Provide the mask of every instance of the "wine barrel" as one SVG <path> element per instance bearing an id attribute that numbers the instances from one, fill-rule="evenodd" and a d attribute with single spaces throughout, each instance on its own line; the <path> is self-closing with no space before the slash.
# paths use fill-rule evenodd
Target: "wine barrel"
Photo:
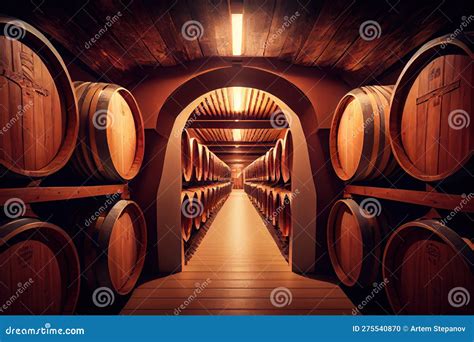
<path id="1" fill-rule="evenodd" d="M 292 229 L 291 217 L 292 215 L 292 197 L 290 192 L 281 192 L 279 200 L 280 200 L 279 204 L 280 208 L 278 216 L 278 227 L 282 235 L 282 236 L 286 238 L 290 236 Z"/>
<path id="2" fill-rule="evenodd" d="M 284 183 L 290 182 L 293 163 L 293 144 L 291 131 L 288 129 L 283 140 L 282 156 L 281 161 L 281 176 Z"/>
<path id="3" fill-rule="evenodd" d="M 202 179 L 202 171 L 201 164 L 202 160 L 200 157 L 200 153 L 202 152 L 202 148 L 200 148 L 200 145 L 196 138 L 191 138 L 190 141 L 190 145 L 191 153 L 192 157 L 193 177 L 195 181 L 201 181 Z"/>
<path id="4" fill-rule="evenodd" d="M 72 83 L 66 67 L 61 57 L 45 36 L 28 24 L 11 18 L 0 17 L 0 131 L 0 173 L 11 178 L 43 177 L 58 171 L 65 165 L 73 153 L 78 135 L 79 119 L 77 106 Z"/>
<path id="5" fill-rule="evenodd" d="M 193 210 L 191 215 L 194 219 L 194 229 L 199 230 L 201 226 L 202 221 L 202 217 L 204 210 L 204 201 L 203 194 L 201 190 L 202 189 L 192 189 L 193 193 L 194 193 L 193 198 L 193 205 L 192 210 Z"/>
<path id="6" fill-rule="evenodd" d="M 342 98 L 336 108 L 330 130 L 330 152 L 332 165 L 338 177 L 343 180 L 368 180 L 390 175 L 395 168 L 396 164 L 391 154 L 388 126 L 391 93 L 393 86 L 367 86 L 352 90 Z"/>
<path id="7" fill-rule="evenodd" d="M 210 181 L 214 181 L 215 175 L 214 176 L 215 171 L 214 166 L 215 161 L 214 152 L 213 154 L 210 150 L 209 155 L 209 173 L 208 178 Z"/>
<path id="8" fill-rule="evenodd" d="M 281 208 L 280 204 L 282 192 L 281 190 L 274 188 L 273 187 L 272 191 L 274 195 L 272 212 L 270 214 L 270 218 L 272 225 L 276 228 L 278 228 L 279 221 L 279 217 L 281 213 Z"/>
<path id="9" fill-rule="evenodd" d="M 472 314 L 473 302 L 469 303 L 469 298 L 474 292 L 474 247 L 471 241 L 464 239 L 455 232 L 438 221 L 426 219 L 407 223 L 398 228 L 388 239 L 383 258 L 383 275 L 387 283 L 385 288 L 391 307 L 396 314 L 432 314 L 436 315 L 445 314 Z"/>
<path id="10" fill-rule="evenodd" d="M 181 194 L 181 229 L 182 237 L 184 241 L 188 241 L 192 233 L 193 225 L 193 218 L 189 215 L 187 215 L 185 210 L 192 200 L 193 196 L 192 192 L 186 191 L 182 191 Z"/>
<path id="11" fill-rule="evenodd" d="M 91 177 L 101 181 L 105 180 L 123 182 L 133 179 L 139 171 L 144 157 L 144 127 L 142 117 L 136 101 L 129 91 L 115 84 L 84 82 L 75 82 L 80 118 L 79 141 L 72 160 L 72 166 L 77 173 L 86 178 Z"/>
<path id="12" fill-rule="evenodd" d="M 86 277 L 89 289 L 94 290 L 99 287 L 107 287 L 120 295 L 125 295 L 132 291 L 142 271 L 146 253 L 147 238 L 146 223 L 142 211 L 135 202 L 128 200 L 120 200 L 107 212 L 103 213 L 89 228 L 88 234 L 90 238 L 84 240 L 84 257 Z"/>
<path id="13" fill-rule="evenodd" d="M 181 138 L 181 160 L 183 180 L 186 182 L 190 182 L 192 180 L 193 172 L 193 161 L 192 156 L 193 158 L 192 152 L 189 133 L 184 129 Z"/>
<path id="14" fill-rule="evenodd" d="M 201 195 L 202 210 L 201 215 L 201 223 L 205 223 L 207 221 L 208 215 L 208 210 L 207 212 L 208 206 L 208 195 L 209 197 L 208 188 L 206 187 L 202 187 L 201 189 L 200 187 Z"/>
<path id="15" fill-rule="evenodd" d="M 405 66 L 395 86 L 390 112 L 390 135 L 393 152 L 401 167 L 412 176 L 423 181 L 431 182 L 441 180 L 454 175 L 465 166 L 472 157 L 474 149 L 474 125 L 470 123 L 474 109 L 472 98 L 474 98 L 474 74 L 472 45 L 468 44 L 459 37 L 454 39 L 448 35 L 429 42 L 420 48 Z"/>
<path id="16" fill-rule="evenodd" d="M 268 172 L 268 180 L 272 182 L 275 181 L 275 169 L 274 165 L 273 152 L 274 148 L 272 147 L 269 151 L 265 152 L 268 157 L 267 174 Z"/>
<path id="17" fill-rule="evenodd" d="M 8 308 L 3 307 L 3 314 L 24 314 L 47 315 L 70 314 L 74 313 L 80 289 L 80 268 L 78 255 L 75 247 L 69 236 L 62 229 L 55 225 L 30 218 L 22 218 L 5 223 L 0 226 L 0 283 L 2 287 L 0 294 L 0 303 Z"/>
<path id="18" fill-rule="evenodd" d="M 210 156 L 210 152 L 207 146 L 203 145 L 202 146 L 202 165 L 203 171 L 202 180 L 205 181 L 209 180 L 209 166 Z"/>
<path id="19" fill-rule="evenodd" d="M 282 173 L 281 172 L 281 162 L 283 146 L 283 141 L 282 139 L 278 139 L 275 145 L 273 153 L 273 161 L 275 178 L 275 182 L 279 182 L 281 178 Z"/>
<path id="20" fill-rule="evenodd" d="M 338 200 L 333 206 L 330 212 L 327 229 L 327 242 L 330 259 L 336 274 L 342 283 L 348 286 L 364 286 L 370 284 L 377 279 L 379 273 L 380 265 L 379 261 L 382 257 L 382 249 L 381 242 L 384 235 L 385 225 L 378 220 L 367 213 L 353 199 L 346 199 L 342 200 Z"/>
<path id="21" fill-rule="evenodd" d="M 272 222 L 275 204 L 275 198 L 276 192 L 275 194 L 269 186 L 266 190 L 266 199 L 264 213 L 266 219 L 270 222 Z"/>

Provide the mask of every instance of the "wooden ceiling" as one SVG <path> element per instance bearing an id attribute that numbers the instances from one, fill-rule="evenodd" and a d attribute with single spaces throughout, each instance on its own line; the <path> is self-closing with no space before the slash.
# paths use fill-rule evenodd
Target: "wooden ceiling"
<path id="1" fill-rule="evenodd" d="M 472 1 L 452 0 L 411 1 L 389 0 L 384 1 L 340 0 L 325 1 L 317 0 L 243 0 L 244 29 L 243 56 L 275 58 L 302 65 L 329 69 L 339 73 L 346 79 L 356 80 L 359 84 L 370 77 L 376 77 L 395 64 L 403 65 L 400 59 L 436 34 L 451 32 L 459 26 L 462 16 L 472 14 Z M 105 81 L 138 80 L 144 75 L 140 72 L 159 66 L 185 65 L 189 61 L 210 57 L 223 57 L 231 55 L 230 1 L 220 0 L 181 0 L 167 1 L 145 0 L 124 0 L 70 1 L 59 7 L 55 1 L 40 1 L 18 0 L 1 2 L 0 10 L 7 14 L 16 16 L 33 24 L 89 67 Z M 381 33 L 379 38 L 369 41 L 362 39 L 359 30 L 361 24 L 370 20 L 376 21 L 380 26 Z M 199 22 L 203 33 L 195 40 L 186 39 L 182 33 L 183 25 L 192 20 Z M 119 18 L 104 31 L 104 27 L 114 16 Z M 95 42 L 91 42 L 91 37 L 99 37 Z"/>

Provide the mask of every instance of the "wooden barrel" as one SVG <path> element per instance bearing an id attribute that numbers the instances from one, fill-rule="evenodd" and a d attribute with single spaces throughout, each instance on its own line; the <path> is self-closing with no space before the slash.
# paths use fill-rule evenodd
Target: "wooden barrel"
<path id="1" fill-rule="evenodd" d="M 280 203 L 282 191 L 278 189 L 274 188 L 273 187 L 272 191 L 274 195 L 272 212 L 270 214 L 270 218 L 272 225 L 276 228 L 278 228 L 279 218 L 281 211 Z"/>
<path id="2" fill-rule="evenodd" d="M 390 104 L 390 98 L 393 86 L 368 86 L 355 89 L 345 95 L 336 107 L 330 131 L 330 146 L 331 162 L 338 177 L 343 180 L 364 180 L 373 179 L 383 176 L 387 176 L 392 173 L 396 165 L 391 155 L 388 127 Z"/>
<path id="3" fill-rule="evenodd" d="M 275 182 L 279 182 L 281 179 L 281 174 L 282 176 L 281 169 L 281 162 L 283 146 L 283 141 L 282 139 L 278 139 L 275 145 L 273 153 L 273 161 L 275 178 Z"/>
<path id="4" fill-rule="evenodd" d="M 1 313 L 6 314 L 24 314 L 47 315 L 70 314 L 74 313 L 80 289 L 80 270 L 79 259 L 74 245 L 69 236 L 59 227 L 49 223 L 30 218 L 22 218 L 8 222 L 0 227 L 0 282 L 2 289 L 0 293 L 0 303 L 8 307 Z"/>
<path id="5" fill-rule="evenodd" d="M 363 286 L 370 284 L 377 279 L 379 272 L 382 255 L 382 249 L 381 240 L 384 235 L 385 225 L 380 223 L 375 217 L 372 217 L 352 199 L 344 199 L 336 202 L 332 208 L 329 216 L 327 230 L 327 240 L 330 259 L 336 274 L 343 284 L 348 286 L 352 286 L 356 285 Z"/>
<path id="6" fill-rule="evenodd" d="M 292 218 L 292 197 L 290 192 L 281 192 L 279 199 L 279 206 L 280 208 L 278 216 L 278 227 L 282 235 L 282 236 L 286 238 L 290 236 L 292 229 L 291 216 Z"/>
<path id="7" fill-rule="evenodd" d="M 214 181 L 215 175 L 214 176 L 215 171 L 214 169 L 215 157 L 214 153 L 210 151 L 209 156 L 209 173 L 208 178 L 210 181 Z"/>
<path id="8" fill-rule="evenodd" d="M 288 129 L 283 140 L 282 156 L 281 161 L 281 173 L 282 181 L 285 183 L 289 182 L 291 178 L 291 174 L 293 165 L 293 144 L 291 131 Z"/>
<path id="9" fill-rule="evenodd" d="M 201 190 L 202 189 L 193 189 L 193 206 L 192 217 L 194 217 L 194 229 L 199 230 L 201 226 L 203 213 L 204 211 L 204 200 L 203 196 L 204 196 Z"/>
<path id="10" fill-rule="evenodd" d="M 14 177 L 41 177 L 49 175 L 59 170 L 66 164 L 73 152 L 77 141 L 79 122 L 77 106 L 72 83 L 66 67 L 59 54 L 45 36 L 28 24 L 10 18 L 0 17 L 0 157 L 0 174 Z"/>
<path id="11" fill-rule="evenodd" d="M 89 289 L 94 290 L 99 287 L 106 287 L 121 295 L 125 295 L 132 291 L 142 271 L 146 253 L 147 239 L 146 223 L 142 211 L 135 202 L 128 200 L 120 200 L 109 211 L 102 214 L 89 229 L 88 233 L 90 238 L 84 240 L 84 257 L 86 277 Z"/>
<path id="12" fill-rule="evenodd" d="M 123 182 L 133 179 L 139 171 L 144 157 L 144 129 L 142 117 L 136 101 L 129 91 L 115 84 L 83 82 L 75 82 L 80 118 L 80 124 L 78 145 L 73 156 L 72 166 L 80 175 L 87 178 L 91 177 L 100 180 Z"/>
<path id="13" fill-rule="evenodd" d="M 205 181 L 209 180 L 209 168 L 210 156 L 210 152 L 207 146 L 203 145 L 202 146 L 202 163 L 203 173 L 202 180 Z"/>
<path id="14" fill-rule="evenodd" d="M 397 314 L 436 314 L 472 314 L 473 304 L 467 299 L 474 294 L 474 247 L 472 242 L 459 236 L 456 232 L 435 220 L 420 220 L 407 223 L 398 228 L 388 239 L 383 258 L 383 276 L 387 279 L 385 288 L 393 311 Z"/>
<path id="15" fill-rule="evenodd" d="M 431 41 L 421 47 L 405 66 L 395 86 L 390 113 L 390 135 L 393 152 L 401 167 L 413 177 L 425 181 L 438 181 L 453 175 L 465 166 L 472 157 L 474 149 L 474 124 L 470 123 L 474 109 L 473 105 L 474 91 L 474 74 L 472 46 L 461 40 L 461 36 L 453 40 L 449 35 Z"/>
<path id="16" fill-rule="evenodd" d="M 193 173 L 193 161 L 192 156 L 193 158 L 192 152 L 189 133 L 184 129 L 181 138 L 181 160 L 183 180 L 189 183 L 192 179 Z"/>
<path id="17" fill-rule="evenodd" d="M 272 190 L 269 186 L 266 190 L 266 200 L 264 213 L 267 220 L 270 222 L 272 221 L 274 211 L 275 203 L 275 198 L 276 192 L 272 191 Z"/>
<path id="18" fill-rule="evenodd" d="M 190 146 L 192 156 L 193 178 L 196 181 L 201 181 L 202 177 L 202 170 L 201 166 L 202 158 L 200 158 L 200 153 L 202 153 L 202 148 L 200 148 L 200 145 L 196 138 L 191 138 L 190 141 Z"/>
<path id="19" fill-rule="evenodd" d="M 207 221 L 208 215 L 207 216 L 208 200 L 208 195 L 209 195 L 207 187 L 202 187 L 201 189 L 200 187 L 201 195 L 201 202 L 202 206 L 201 219 L 201 223 L 203 224 Z"/>
<path id="20" fill-rule="evenodd" d="M 267 174 L 268 172 L 268 180 L 272 182 L 275 181 L 275 169 L 274 165 L 273 152 L 274 148 L 272 147 L 269 151 L 265 152 L 268 157 Z"/>
<path id="21" fill-rule="evenodd" d="M 181 227 L 182 237 L 184 241 L 188 241 L 192 233 L 193 225 L 193 219 L 190 215 L 186 215 L 186 214 L 185 210 L 183 210 L 193 198 L 193 193 L 188 191 L 182 191 L 181 194 Z"/>

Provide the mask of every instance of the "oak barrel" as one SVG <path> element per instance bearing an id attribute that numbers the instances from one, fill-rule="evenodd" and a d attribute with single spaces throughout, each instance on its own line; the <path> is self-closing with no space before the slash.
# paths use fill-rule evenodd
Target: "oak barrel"
<path id="1" fill-rule="evenodd" d="M 384 235 L 385 226 L 375 216 L 367 212 L 352 199 L 345 199 L 343 200 L 338 200 L 333 206 L 330 212 L 327 229 L 327 242 L 330 259 L 336 274 L 342 283 L 348 286 L 366 286 L 376 280 L 379 273 L 381 259 L 383 250 L 381 242 Z"/>
<path id="2" fill-rule="evenodd" d="M 473 109 L 474 87 L 474 74 L 472 45 L 465 42 L 461 36 L 454 38 L 445 36 L 429 42 L 420 48 L 405 66 L 395 86 L 390 113 L 390 134 L 393 153 L 404 170 L 415 178 L 429 182 L 441 180 L 454 175 L 472 159 L 474 148 L 474 126 L 471 122 Z"/>
<path id="3" fill-rule="evenodd" d="M 83 177 L 90 177 L 100 180 L 123 182 L 133 179 L 139 171 L 144 157 L 144 128 L 141 113 L 135 100 L 131 93 L 126 89 L 114 84 L 85 82 L 75 82 L 80 118 L 79 141 L 73 157 L 72 164 L 73 168 Z"/>
<path id="4" fill-rule="evenodd" d="M 193 218 L 189 215 L 187 215 L 185 209 L 184 209 L 192 200 L 193 196 L 192 192 L 186 191 L 182 191 L 181 194 L 181 227 L 182 237 L 184 241 L 188 241 L 192 233 L 193 225 Z"/>
<path id="5" fill-rule="evenodd" d="M 21 218 L 6 223 L 0 226 L 0 283 L 2 287 L 0 294 L 0 302 L 7 307 L 2 314 L 26 314 L 47 315 L 70 314 L 74 313 L 80 289 L 80 268 L 78 255 L 75 247 L 69 236 L 58 226 L 31 218 Z"/>
<path id="6" fill-rule="evenodd" d="M 474 247 L 472 241 L 462 237 L 453 230 L 436 220 L 426 219 L 407 223 L 398 228 L 388 239 L 383 258 L 383 275 L 386 280 L 386 290 L 391 307 L 396 314 L 461 314 L 472 314 L 473 310 L 472 296 L 474 292 Z"/>
<path id="7" fill-rule="evenodd" d="M 121 295 L 125 295 L 132 291 L 142 271 L 146 253 L 147 238 L 146 223 L 142 211 L 135 202 L 128 200 L 120 200 L 107 212 L 103 213 L 89 228 L 88 234 L 90 238 L 84 240 L 84 257 L 86 272 L 86 278 L 90 289 L 94 290 L 99 287 L 106 287 Z"/>
<path id="8" fill-rule="evenodd" d="M 354 89 L 345 95 L 336 107 L 330 130 L 330 148 L 331 162 L 338 177 L 343 180 L 368 180 L 390 175 L 393 171 L 396 165 L 391 153 L 388 123 L 389 119 L 390 101 L 393 86 L 367 86 Z"/>
<path id="9" fill-rule="evenodd" d="M 201 169 L 202 158 L 200 157 L 202 152 L 202 148 L 197 139 L 191 137 L 190 142 L 190 146 L 192 158 L 193 176 L 193 180 L 196 181 L 201 181 L 202 179 L 202 167 Z"/>
<path id="10" fill-rule="evenodd" d="M 275 177 L 274 180 L 275 182 L 279 182 L 281 178 L 282 173 L 281 172 L 281 164 L 283 145 L 283 141 L 282 139 L 278 139 L 275 145 L 273 153 L 273 164 Z"/>
<path id="11" fill-rule="evenodd" d="M 283 237 L 289 237 L 291 233 L 292 229 L 292 224 L 291 220 L 292 214 L 292 193 L 285 191 L 280 193 L 279 204 L 280 210 L 279 208 L 278 221 L 278 227 Z"/>
<path id="12" fill-rule="evenodd" d="M 72 83 L 66 67 L 61 57 L 45 36 L 31 26 L 24 22 L 10 18 L 0 17 L 0 164 L 0 174 L 14 177 L 41 177 L 49 175 L 61 169 L 68 161 L 74 150 L 78 134 L 79 120 L 77 106 Z"/>
<path id="13" fill-rule="evenodd" d="M 283 143 L 281 163 L 281 176 L 284 183 L 290 182 L 293 163 L 293 143 L 291 131 L 288 129 L 284 136 Z"/>
<path id="14" fill-rule="evenodd" d="M 193 176 L 193 161 L 192 156 L 193 158 L 192 152 L 189 133 L 184 129 L 181 138 L 181 161 L 183 180 L 187 182 L 191 181 Z"/>

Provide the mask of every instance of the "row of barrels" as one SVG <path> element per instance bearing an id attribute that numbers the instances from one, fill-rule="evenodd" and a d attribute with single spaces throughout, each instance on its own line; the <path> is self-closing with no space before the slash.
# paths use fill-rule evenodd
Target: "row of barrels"
<path id="1" fill-rule="evenodd" d="M 284 189 L 276 188 L 260 184 L 244 183 L 244 190 L 248 195 L 253 203 L 260 211 L 265 218 L 266 222 L 274 226 L 281 234 L 285 238 L 289 238 L 291 231 L 291 221 L 293 194 L 289 191 Z"/>
<path id="2" fill-rule="evenodd" d="M 422 218 L 418 220 L 406 222 L 392 230 L 384 213 L 377 215 L 378 209 L 363 201 L 357 202 L 352 199 L 341 199 L 335 203 L 331 210 L 327 230 L 327 242 L 330 259 L 336 274 L 342 283 L 349 287 L 370 288 L 379 281 L 383 281 L 387 296 L 394 313 L 401 314 L 472 314 L 472 305 L 465 296 L 474 293 L 474 243 L 466 236 L 461 236 L 458 232 L 467 230 L 449 228 L 439 220 Z"/>
<path id="3" fill-rule="evenodd" d="M 288 128 L 283 138 L 278 139 L 274 146 L 262 156 L 257 159 L 246 167 L 244 171 L 245 180 L 252 181 L 278 183 L 289 183 L 291 179 L 291 175 L 293 163 L 293 144 L 291 132 Z"/>
<path id="4" fill-rule="evenodd" d="M 144 157 L 144 128 L 142 116 L 135 100 L 129 91 L 117 85 L 105 83 L 81 82 L 73 82 L 60 55 L 46 38 L 39 31 L 27 24 L 22 22 L 23 37 L 16 39 L 6 36 L 11 19 L 7 18 L 0 18 L 0 108 L 0 124 L 2 132 L 0 136 L 0 172 L 4 175 L 3 179 L 41 178 L 57 172 L 67 165 L 72 174 L 81 179 L 94 179 L 101 181 L 125 182 L 131 180 L 138 173 Z"/>
<path id="5" fill-rule="evenodd" d="M 189 241 L 191 235 L 202 227 L 215 211 L 225 200 L 232 189 L 232 184 L 228 181 L 227 183 L 210 185 L 197 188 L 193 188 L 183 189 L 181 193 L 181 225 L 182 237 L 185 242 Z"/>
<path id="6" fill-rule="evenodd" d="M 473 111 L 474 84 L 474 74 L 472 41 L 461 35 L 455 38 L 447 36 L 433 40 L 421 47 L 409 61 L 401 73 L 395 85 L 383 86 L 365 86 L 352 90 L 341 99 L 335 111 L 330 131 L 330 151 L 332 164 L 338 177 L 345 181 L 358 181 L 375 179 L 388 176 L 400 168 L 416 179 L 427 182 L 436 182 L 447 179 L 452 180 L 459 177 L 472 159 L 474 148 L 474 125 L 470 124 Z"/>
<path id="7" fill-rule="evenodd" d="M 229 179 L 231 175 L 231 168 L 212 152 L 211 152 L 207 146 L 199 143 L 196 138 L 191 138 L 187 130 L 183 130 L 181 141 L 181 149 L 182 175 L 183 181 L 188 182 L 220 181 Z"/>
<path id="8" fill-rule="evenodd" d="M 105 299 L 110 302 L 102 306 L 111 305 L 115 298 L 130 293 L 134 288 L 142 270 L 146 253 L 147 237 L 146 224 L 141 210 L 135 202 L 128 200 L 118 200 L 111 204 L 109 209 L 103 207 L 90 216 L 77 218 L 78 224 L 70 227 L 57 225 L 37 218 L 20 218 L 0 223 L 0 281 L 3 289 L 0 293 L 3 314 L 71 314 L 75 312 L 80 292 L 87 293 L 88 300 L 93 303 L 96 310 L 103 304 Z M 75 239 L 78 234 L 84 235 L 79 244 Z M 76 235 L 69 234 L 65 231 L 72 232 Z"/>

